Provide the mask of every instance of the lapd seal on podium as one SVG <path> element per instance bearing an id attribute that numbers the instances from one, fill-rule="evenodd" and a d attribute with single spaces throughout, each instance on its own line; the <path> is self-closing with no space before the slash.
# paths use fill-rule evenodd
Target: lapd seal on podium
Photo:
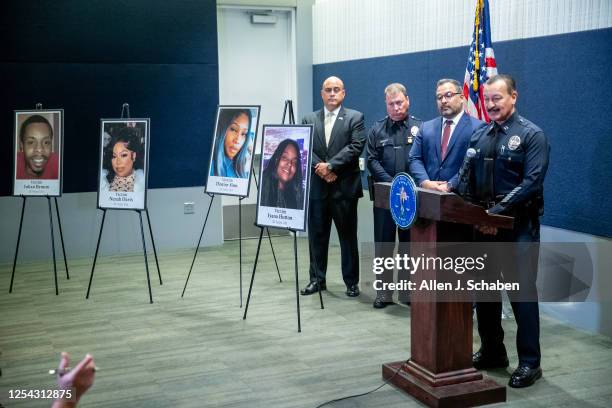
<path id="1" fill-rule="evenodd" d="M 392 217 L 394 221 L 399 228 L 406 229 L 410 228 L 417 218 L 417 196 L 416 185 L 413 179 L 407 173 L 398 173 L 393 179 L 390 187 L 389 198 L 389 205 Z"/>

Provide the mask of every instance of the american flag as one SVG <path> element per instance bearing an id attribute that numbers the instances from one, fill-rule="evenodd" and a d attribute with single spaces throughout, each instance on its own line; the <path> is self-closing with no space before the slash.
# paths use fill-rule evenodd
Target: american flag
<path id="1" fill-rule="evenodd" d="M 488 78 L 497 74 L 497 67 L 491 40 L 489 9 L 488 0 L 477 0 L 474 23 L 474 29 L 472 41 L 470 48 L 466 70 L 463 87 L 463 93 L 467 101 L 466 112 L 472 116 L 489 122 L 489 118 L 484 107 L 483 92 L 483 86 Z"/>

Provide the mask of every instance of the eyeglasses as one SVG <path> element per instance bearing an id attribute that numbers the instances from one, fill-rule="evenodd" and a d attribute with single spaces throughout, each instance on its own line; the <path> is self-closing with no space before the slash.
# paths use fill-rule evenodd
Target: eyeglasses
<path id="1" fill-rule="evenodd" d="M 453 97 L 454 96 L 462 94 L 459 92 L 445 92 L 447 93 L 435 95 L 437 96 L 436 97 L 437 101 L 442 101 L 443 99 L 448 100 L 452 99 Z"/>

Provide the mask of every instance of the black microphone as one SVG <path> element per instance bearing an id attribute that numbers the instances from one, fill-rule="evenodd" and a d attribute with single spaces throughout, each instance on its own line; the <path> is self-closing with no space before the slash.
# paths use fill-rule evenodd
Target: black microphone
<path id="1" fill-rule="evenodd" d="M 459 178 L 459 180 L 461 180 L 469 173 L 471 166 L 472 160 L 475 156 L 477 152 L 474 148 L 469 148 L 466 152 L 466 154 L 463 162 L 458 174 Z"/>
<path id="2" fill-rule="evenodd" d="M 473 159 L 476 155 L 477 151 L 473 148 L 469 148 L 466 152 L 463 163 L 459 170 L 458 175 L 458 179 L 457 186 L 452 190 L 462 197 L 469 200 L 470 193 L 469 192 L 469 176 L 471 169 Z"/>

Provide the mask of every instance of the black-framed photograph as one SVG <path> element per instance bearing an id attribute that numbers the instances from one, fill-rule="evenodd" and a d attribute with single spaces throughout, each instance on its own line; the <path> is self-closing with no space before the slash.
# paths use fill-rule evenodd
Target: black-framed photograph
<path id="1" fill-rule="evenodd" d="M 306 231 L 308 208 L 308 195 L 310 182 L 311 150 L 313 129 L 312 125 L 263 125 L 261 150 L 260 185 L 257 208 L 257 225 L 261 226 L 288 229 L 296 231 Z"/>
<path id="2" fill-rule="evenodd" d="M 62 162 L 63 140 L 63 109 L 53 109 L 51 110 L 20 110 L 14 112 L 14 151 L 13 196 L 62 196 Z"/>
<path id="3" fill-rule="evenodd" d="M 245 197 L 249 195 L 250 180 L 260 112 L 260 106 L 256 105 L 247 106 L 229 105 L 219 105 L 217 109 L 213 143 L 209 162 L 208 175 L 205 192 L 217 194 Z"/>
<path id="4" fill-rule="evenodd" d="M 99 180 L 98 189 L 98 209 L 118 209 L 141 210 L 146 209 L 146 196 L 147 186 L 150 119 L 101 119 Z"/>

